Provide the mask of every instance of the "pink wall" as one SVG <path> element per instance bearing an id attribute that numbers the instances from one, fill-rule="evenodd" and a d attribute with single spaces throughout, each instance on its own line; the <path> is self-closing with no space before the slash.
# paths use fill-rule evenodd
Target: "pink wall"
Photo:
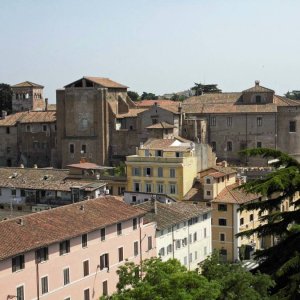
<path id="1" fill-rule="evenodd" d="M 108 280 L 108 290 L 109 294 L 115 291 L 118 278 L 116 271 L 123 262 L 119 263 L 118 252 L 119 247 L 124 247 L 124 260 L 127 259 L 136 263 L 140 263 L 140 255 L 134 257 L 134 248 L 133 243 L 140 240 L 140 229 L 132 230 L 132 219 L 122 223 L 122 235 L 117 236 L 116 229 L 116 225 L 106 226 L 106 241 L 100 241 L 100 230 L 95 231 L 88 233 L 88 244 L 86 248 L 82 248 L 81 241 L 81 236 L 71 239 L 70 244 L 70 253 L 60 256 L 59 253 L 59 243 L 50 245 L 48 249 L 49 253 L 49 260 L 39 263 L 39 271 L 40 299 L 64 299 L 68 297 L 74 300 L 83 299 L 84 290 L 90 288 L 90 299 L 98 299 L 102 294 L 102 282 Z M 7 299 L 7 295 L 16 295 L 16 287 L 20 285 L 24 285 L 25 295 L 25 300 L 37 299 L 36 274 L 35 251 L 25 252 L 25 269 L 12 273 L 11 264 L 11 258 L 0 262 L 0 299 Z M 152 257 L 156 255 L 155 242 L 155 224 L 151 223 L 143 225 L 141 220 L 142 254 L 143 259 Z M 109 271 L 96 268 L 100 263 L 100 254 L 109 253 Z M 41 295 L 41 278 L 48 275 L 48 285 L 49 293 Z M 63 271 L 67 266 L 70 270 L 70 284 L 63 286 Z M 83 277 L 83 261 L 89 260 L 89 276 Z M 153 248 L 148 252 L 148 236 L 152 236 L 152 242 Z"/>

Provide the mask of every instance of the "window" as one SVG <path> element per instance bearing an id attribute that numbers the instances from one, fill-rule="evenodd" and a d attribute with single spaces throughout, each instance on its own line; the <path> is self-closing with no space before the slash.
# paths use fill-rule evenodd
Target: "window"
<path id="1" fill-rule="evenodd" d="M 118 248 L 118 252 L 119 262 L 122 262 L 124 258 L 123 255 L 123 247 L 119 247 L 121 248 Z"/>
<path id="2" fill-rule="evenodd" d="M 136 230 L 137 228 L 138 220 L 137 222 L 138 219 L 137 218 L 133 218 L 133 230 Z"/>
<path id="3" fill-rule="evenodd" d="M 69 152 L 72 154 L 74 154 L 75 150 L 75 145 L 73 144 L 69 144 Z"/>
<path id="4" fill-rule="evenodd" d="M 257 117 L 257 126 L 260 127 L 262 126 L 262 117 Z"/>
<path id="5" fill-rule="evenodd" d="M 106 232 L 105 228 L 102 228 L 100 231 L 100 233 L 101 241 L 105 241 L 106 237 Z"/>
<path id="6" fill-rule="evenodd" d="M 189 256 L 189 262 L 192 262 L 192 253 L 190 253 Z"/>
<path id="7" fill-rule="evenodd" d="M 158 183 L 157 186 L 157 193 L 164 193 L 164 185 L 162 183 Z"/>
<path id="8" fill-rule="evenodd" d="M 10 127 L 6 127 L 6 134 L 10 134 Z"/>
<path id="9" fill-rule="evenodd" d="M 232 143 L 233 142 L 229 141 L 227 143 L 227 151 L 232 151 Z"/>
<path id="10" fill-rule="evenodd" d="M 181 241 L 180 240 L 176 240 L 176 249 L 180 249 L 181 247 Z"/>
<path id="11" fill-rule="evenodd" d="M 240 218 L 240 225 L 243 225 L 244 223 L 244 218 Z"/>
<path id="12" fill-rule="evenodd" d="M 42 278 L 41 279 L 41 284 L 42 294 L 44 294 L 48 293 L 48 277 L 46 276 Z"/>
<path id="13" fill-rule="evenodd" d="M 232 117 L 227 117 L 227 127 L 231 127 L 232 125 Z"/>
<path id="14" fill-rule="evenodd" d="M 17 256 L 13 258 L 12 259 L 12 272 L 17 272 L 15 271 L 21 270 L 25 268 L 25 264 L 24 255 L 20 255 L 18 256 Z"/>
<path id="15" fill-rule="evenodd" d="M 217 150 L 216 147 L 216 142 L 214 141 L 211 142 L 212 151 L 216 151 Z"/>
<path id="16" fill-rule="evenodd" d="M 219 226 L 226 226 L 227 224 L 227 220 L 225 219 L 221 218 L 217 221 L 219 222 Z"/>
<path id="17" fill-rule="evenodd" d="M 208 216 L 207 214 L 203 214 L 203 220 L 205 220 L 209 217 Z"/>
<path id="18" fill-rule="evenodd" d="M 83 262 L 83 275 L 84 277 L 89 275 L 89 261 L 87 260 Z"/>
<path id="19" fill-rule="evenodd" d="M 289 132 L 296 132 L 296 121 L 290 121 L 289 124 Z"/>
<path id="20" fill-rule="evenodd" d="M 216 126 L 216 117 L 211 117 L 210 120 L 210 126 Z"/>
<path id="21" fill-rule="evenodd" d="M 206 179 L 206 184 L 211 184 L 211 179 L 209 178 Z"/>
<path id="22" fill-rule="evenodd" d="M 140 168 L 134 167 L 132 170 L 132 175 L 135 176 L 140 176 Z"/>
<path id="23" fill-rule="evenodd" d="M 135 203 L 136 203 L 136 199 L 137 201 L 136 196 L 132 196 L 132 202 Z"/>
<path id="24" fill-rule="evenodd" d="M 26 131 L 29 132 L 31 132 L 31 126 L 29 125 L 26 126 Z"/>
<path id="25" fill-rule="evenodd" d="M 18 300 L 22 300 L 26 299 L 24 297 L 24 286 L 20 286 L 18 287 L 17 288 L 16 295 L 16 299 Z"/>
<path id="26" fill-rule="evenodd" d="M 158 170 L 158 177 L 163 177 L 163 168 L 162 167 L 158 167 L 157 172 Z"/>
<path id="27" fill-rule="evenodd" d="M 149 167 L 145 168 L 144 169 L 144 176 L 148 176 L 146 177 L 152 176 L 152 169 Z"/>
<path id="28" fill-rule="evenodd" d="M 83 234 L 82 237 L 82 248 L 88 247 L 87 246 L 88 237 L 87 234 Z"/>
<path id="29" fill-rule="evenodd" d="M 187 244 L 187 238 L 183 238 L 185 239 L 182 239 L 182 245 L 184 248 Z"/>
<path id="30" fill-rule="evenodd" d="M 175 155 L 175 157 L 179 158 L 181 155 L 181 153 L 180 152 L 176 152 Z"/>
<path id="31" fill-rule="evenodd" d="M 117 223 L 117 235 L 121 235 L 122 233 L 122 223 Z"/>
<path id="32" fill-rule="evenodd" d="M 218 204 L 218 211 L 227 211 L 227 205 L 225 204 Z"/>
<path id="33" fill-rule="evenodd" d="M 152 184 L 150 183 L 146 183 L 145 186 L 145 192 L 150 193 L 152 192 Z"/>
<path id="34" fill-rule="evenodd" d="M 192 241 L 192 234 L 189 234 L 189 242 L 191 245 Z"/>
<path id="35" fill-rule="evenodd" d="M 163 246 L 159 251 L 159 255 L 162 256 L 166 255 L 165 254 L 165 250 Z"/>
<path id="36" fill-rule="evenodd" d="M 63 271 L 63 275 L 64 285 L 66 285 L 70 283 L 70 273 L 69 268 L 65 268 Z"/>
<path id="37" fill-rule="evenodd" d="M 170 186 L 170 194 L 176 194 L 176 184 L 170 184 L 169 188 Z"/>
<path id="38" fill-rule="evenodd" d="M 256 95 L 255 100 L 255 102 L 259 104 L 260 103 L 262 102 L 262 99 L 260 95 Z"/>
<path id="39" fill-rule="evenodd" d="M 176 176 L 176 170 L 172 168 L 170 170 L 170 176 L 171 178 L 175 178 Z"/>
<path id="40" fill-rule="evenodd" d="M 87 145 L 86 144 L 82 144 L 81 149 L 82 154 L 88 153 L 87 152 Z"/>
<path id="41" fill-rule="evenodd" d="M 252 221 L 254 220 L 254 215 L 252 214 L 250 214 L 249 220 Z"/>
<path id="42" fill-rule="evenodd" d="M 46 247 L 36 250 L 35 254 L 36 256 L 36 262 L 39 263 L 45 261 L 49 260 L 48 259 L 48 247 Z"/>
<path id="43" fill-rule="evenodd" d="M 152 249 L 152 236 L 148 236 L 148 251 Z"/>
<path id="44" fill-rule="evenodd" d="M 110 254 L 106 253 L 100 256 L 100 270 L 103 270 L 105 268 L 109 269 L 109 255 Z"/>
<path id="45" fill-rule="evenodd" d="M 205 239 L 207 236 L 207 228 L 204 228 L 204 235 L 203 235 Z"/>
<path id="46" fill-rule="evenodd" d="M 11 194 L 12 196 L 16 196 L 16 189 L 11 189 Z"/>
<path id="47" fill-rule="evenodd" d="M 42 131 L 45 132 L 47 131 L 47 125 L 42 125 Z"/>
<path id="48" fill-rule="evenodd" d="M 167 254 L 172 253 L 172 244 L 169 244 L 167 247 Z"/>
<path id="49" fill-rule="evenodd" d="M 90 293 L 89 289 L 85 289 L 84 292 L 84 300 L 90 300 Z"/>
<path id="50" fill-rule="evenodd" d="M 60 255 L 63 255 L 70 252 L 70 240 L 67 240 L 60 243 Z"/>
<path id="51" fill-rule="evenodd" d="M 206 191 L 206 195 L 209 196 L 211 195 L 211 191 Z"/>
<path id="52" fill-rule="evenodd" d="M 134 190 L 135 192 L 139 192 L 140 190 L 140 183 L 136 182 L 134 184 Z"/>
<path id="53" fill-rule="evenodd" d="M 197 232 L 195 232 L 194 235 L 194 242 L 198 241 L 197 240 Z"/>
<path id="54" fill-rule="evenodd" d="M 257 142 L 257 148 L 262 148 L 262 142 Z"/>
<path id="55" fill-rule="evenodd" d="M 163 156 L 163 154 L 162 150 L 156 150 L 156 156 L 161 157 Z"/>
<path id="56" fill-rule="evenodd" d="M 134 243 L 134 256 L 137 256 L 139 253 L 138 245 L 138 241 L 137 241 L 135 242 Z"/>
<path id="57" fill-rule="evenodd" d="M 187 256 L 185 256 L 184 259 L 184 265 L 187 265 Z"/>
<path id="58" fill-rule="evenodd" d="M 102 294 L 103 296 L 107 296 L 108 294 L 108 282 L 107 281 L 103 281 L 102 284 Z"/>
<path id="59" fill-rule="evenodd" d="M 225 234 L 224 233 L 220 233 L 220 241 L 225 241 Z"/>

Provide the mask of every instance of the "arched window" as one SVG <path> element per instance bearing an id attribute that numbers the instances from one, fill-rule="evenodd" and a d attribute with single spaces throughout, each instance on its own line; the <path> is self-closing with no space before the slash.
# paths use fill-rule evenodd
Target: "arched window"
<path id="1" fill-rule="evenodd" d="M 207 184 L 211 184 L 211 182 L 210 178 L 207 178 L 206 181 Z"/>

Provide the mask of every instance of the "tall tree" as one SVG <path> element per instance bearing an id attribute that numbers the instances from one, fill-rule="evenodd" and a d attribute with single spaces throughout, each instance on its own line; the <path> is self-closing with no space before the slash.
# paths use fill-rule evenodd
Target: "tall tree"
<path id="1" fill-rule="evenodd" d="M 195 95 L 197 96 L 208 93 L 220 93 L 223 91 L 217 87 L 217 84 L 209 84 L 195 83 L 195 85 L 190 89 L 195 91 Z"/>
<path id="2" fill-rule="evenodd" d="M 151 93 L 143 92 L 141 96 L 141 100 L 154 100 L 158 99 L 158 95 L 157 97 L 154 93 Z"/>
<path id="3" fill-rule="evenodd" d="M 130 99 L 134 101 L 138 101 L 139 99 L 139 94 L 136 92 L 132 91 L 128 91 L 127 94 L 130 98 Z"/>
<path id="4" fill-rule="evenodd" d="M 298 90 L 294 90 L 291 92 L 288 91 L 285 95 L 285 97 L 289 98 L 290 99 L 296 100 L 300 100 L 300 91 Z"/>
<path id="5" fill-rule="evenodd" d="M 4 83 L 0 83 L 0 116 L 2 112 L 2 110 L 7 111 L 7 113 L 11 113 L 12 109 L 12 91 L 10 85 Z"/>
<path id="6" fill-rule="evenodd" d="M 260 237 L 274 236 L 278 242 L 273 246 L 264 250 L 256 251 L 255 256 L 259 263 L 258 269 L 262 272 L 272 275 L 276 283 L 273 293 L 280 299 L 300 299 L 300 208 L 299 210 L 300 202 L 299 196 L 300 186 L 300 165 L 298 161 L 286 154 L 276 150 L 263 148 L 259 149 L 252 149 L 243 151 L 244 155 L 255 156 L 259 155 L 265 158 L 273 158 L 274 171 L 266 177 L 248 182 L 240 187 L 245 191 L 251 193 L 258 193 L 266 197 L 267 200 L 250 203 L 243 206 L 241 210 L 249 210 L 258 209 L 261 223 L 260 227 L 237 234 L 239 236 L 256 234 Z M 289 198 L 289 210 L 280 210 L 282 203 Z"/>

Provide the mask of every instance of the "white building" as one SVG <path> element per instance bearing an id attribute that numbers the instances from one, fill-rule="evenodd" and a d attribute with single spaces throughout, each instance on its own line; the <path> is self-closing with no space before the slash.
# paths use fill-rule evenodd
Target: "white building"
<path id="1" fill-rule="evenodd" d="M 176 200 L 168 195 L 164 194 L 153 193 L 141 192 L 131 192 L 125 191 L 124 194 L 124 201 L 128 204 L 132 204 L 134 205 L 143 203 L 148 201 L 152 199 L 154 199 L 162 203 L 167 203 L 176 202 Z"/>
<path id="2" fill-rule="evenodd" d="M 156 236 L 156 247 L 157 255 L 161 257 L 163 261 L 174 258 L 177 259 L 190 270 L 193 270 L 197 268 L 199 263 L 206 259 L 212 252 L 211 219 L 211 209 L 200 204 L 195 204 L 180 202 L 165 204 L 155 201 L 149 201 L 142 204 L 138 205 L 139 208 L 144 209 L 147 213 L 144 218 L 146 222 L 151 222 L 155 221 L 157 223 Z"/>

